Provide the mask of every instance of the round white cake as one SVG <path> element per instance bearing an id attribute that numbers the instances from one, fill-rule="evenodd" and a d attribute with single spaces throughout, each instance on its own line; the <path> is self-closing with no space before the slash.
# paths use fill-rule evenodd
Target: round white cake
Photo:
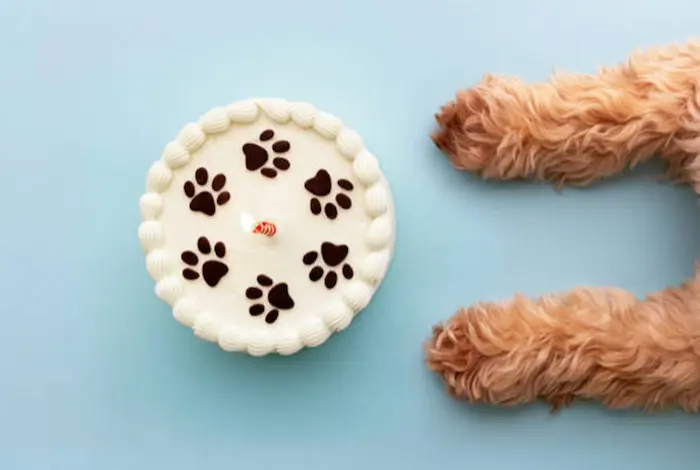
<path id="1" fill-rule="evenodd" d="M 219 344 L 224 350 L 244 352 L 258 356 L 271 353 L 292 354 L 304 347 L 318 346 L 351 323 L 355 315 L 368 305 L 387 272 L 394 248 L 395 221 L 390 189 L 375 157 L 365 148 L 361 137 L 334 116 L 317 110 L 310 104 L 273 99 L 257 99 L 235 103 L 209 111 L 196 123 L 188 123 L 171 143 L 166 144 L 162 156 L 148 171 L 146 193 L 140 198 L 141 223 L 138 236 L 146 256 L 147 270 L 156 283 L 155 293 L 173 308 L 174 317 L 202 338 Z"/>

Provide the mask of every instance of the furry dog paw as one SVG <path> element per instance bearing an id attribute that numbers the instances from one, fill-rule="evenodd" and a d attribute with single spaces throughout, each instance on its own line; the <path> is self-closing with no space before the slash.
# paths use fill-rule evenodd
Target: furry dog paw
<path id="1" fill-rule="evenodd" d="M 547 81 L 527 85 L 518 78 L 487 75 L 473 87 L 459 92 L 455 100 L 445 105 L 435 117 L 439 128 L 432 136 L 434 142 L 450 159 L 456 168 L 474 173 L 483 178 L 506 180 L 534 179 L 563 184 L 580 186 L 617 175 L 656 156 L 662 157 L 669 164 L 669 175 L 683 177 L 683 163 L 700 152 L 700 128 L 697 124 L 696 78 L 700 68 L 700 44 L 688 44 L 633 57 L 634 69 L 628 63 L 608 68 L 598 74 L 556 74 Z"/>

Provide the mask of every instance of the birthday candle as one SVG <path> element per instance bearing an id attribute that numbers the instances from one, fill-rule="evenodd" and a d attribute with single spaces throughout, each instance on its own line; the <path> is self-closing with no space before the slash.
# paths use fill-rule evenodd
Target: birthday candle
<path id="1" fill-rule="evenodd" d="M 271 222 L 265 221 L 256 222 L 254 218 L 248 214 L 242 214 L 241 218 L 241 222 L 244 229 L 249 231 L 254 234 L 260 234 L 269 237 L 274 237 L 277 232 L 277 228 L 275 224 Z"/>
<path id="2" fill-rule="evenodd" d="M 273 237 L 277 231 L 276 225 L 270 222 L 262 221 L 255 226 L 253 230 L 253 234 L 261 234 L 269 237 Z"/>

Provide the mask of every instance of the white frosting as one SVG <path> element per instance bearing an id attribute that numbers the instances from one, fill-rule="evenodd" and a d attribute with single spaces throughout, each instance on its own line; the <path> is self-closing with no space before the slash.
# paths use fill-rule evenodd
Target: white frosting
<path id="1" fill-rule="evenodd" d="M 273 121 L 280 124 L 286 123 L 290 118 L 291 107 L 289 103 L 283 100 L 269 98 L 271 99 L 262 99 L 257 101 L 258 105 L 267 116 Z"/>
<path id="2" fill-rule="evenodd" d="M 324 320 L 330 329 L 336 332 L 341 331 L 350 325 L 354 316 L 354 312 L 345 302 L 337 301 L 330 304 L 324 313 Z"/>
<path id="3" fill-rule="evenodd" d="M 199 124 L 205 134 L 217 134 L 225 131 L 230 127 L 230 122 L 228 114 L 225 108 L 221 107 L 210 110 L 200 118 Z"/>
<path id="4" fill-rule="evenodd" d="M 172 273 L 175 268 L 174 261 L 168 251 L 164 249 L 155 249 L 148 254 L 146 258 L 148 272 L 153 279 L 157 281 Z"/>
<path id="5" fill-rule="evenodd" d="M 173 314 L 176 320 L 185 325 L 191 327 L 195 326 L 195 322 L 201 311 L 195 299 L 190 297 L 183 297 L 176 302 L 173 308 Z"/>
<path id="6" fill-rule="evenodd" d="M 356 313 L 365 308 L 370 302 L 374 292 L 372 288 L 364 282 L 358 280 L 351 283 L 343 290 L 343 298 L 351 309 Z"/>
<path id="7" fill-rule="evenodd" d="M 308 347 L 315 347 L 324 343 L 330 336 L 331 332 L 328 326 L 322 318 L 310 318 L 302 324 L 299 330 L 303 344 Z"/>
<path id="8" fill-rule="evenodd" d="M 367 189 L 365 196 L 365 210 L 368 216 L 375 218 L 380 216 L 388 210 L 389 199 L 389 195 L 385 186 L 383 183 L 378 183 Z"/>
<path id="9" fill-rule="evenodd" d="M 274 352 L 275 344 L 269 332 L 265 331 L 251 331 L 248 335 L 246 349 L 249 354 L 253 356 L 263 356 L 268 354 Z"/>
<path id="10" fill-rule="evenodd" d="M 169 187 L 172 177 L 172 172 L 163 161 L 159 161 L 154 163 L 149 170 L 147 177 L 147 189 L 151 191 L 158 192 L 165 191 Z"/>
<path id="11" fill-rule="evenodd" d="M 163 200 L 160 194 L 154 192 L 142 195 L 139 202 L 139 207 L 142 220 L 146 221 L 155 219 L 159 217 L 162 209 Z"/>
<path id="12" fill-rule="evenodd" d="M 288 329 L 286 330 L 282 330 L 276 334 L 276 352 L 283 355 L 290 355 L 296 353 L 304 347 L 304 343 L 303 343 L 299 333 L 297 330 Z"/>
<path id="13" fill-rule="evenodd" d="M 165 239 L 162 225 L 158 221 L 152 220 L 146 220 L 140 225 L 138 234 L 141 245 L 145 252 L 149 252 L 159 247 L 163 244 Z"/>
<path id="14" fill-rule="evenodd" d="M 245 352 L 248 342 L 248 340 L 241 329 L 233 327 L 223 328 L 219 335 L 219 346 L 224 350 L 231 352 Z"/>
<path id="15" fill-rule="evenodd" d="M 381 179 L 382 174 L 378 162 L 374 156 L 366 150 L 362 150 L 357 156 L 353 164 L 353 169 L 363 183 L 367 186 L 372 186 Z"/>
<path id="16" fill-rule="evenodd" d="M 171 306 L 175 320 L 193 329 L 195 336 L 218 344 L 223 350 L 259 356 L 274 353 L 287 355 L 324 343 L 332 333 L 347 329 L 356 314 L 368 305 L 386 273 L 393 253 L 395 225 L 391 192 L 375 157 L 364 146 L 362 138 L 333 115 L 315 109 L 314 105 L 275 99 L 240 101 L 205 113 L 198 122 L 185 125 L 175 139 L 165 145 L 160 159 L 148 170 L 146 190 L 138 202 L 142 220 L 138 236 L 145 255 L 147 271 L 155 282 L 155 294 Z M 275 234 L 269 237 L 254 231 Z"/>
<path id="17" fill-rule="evenodd" d="M 291 117 L 294 122 L 298 125 L 303 128 L 308 128 L 312 126 L 317 113 L 315 107 L 308 103 L 293 103 L 291 110 Z"/>
<path id="18" fill-rule="evenodd" d="M 323 137 L 329 139 L 335 139 L 342 127 L 342 121 L 337 117 L 324 112 L 317 112 L 314 123 L 314 130 Z"/>
<path id="19" fill-rule="evenodd" d="M 379 250 L 388 245 L 393 235 L 393 221 L 388 216 L 384 215 L 375 218 L 371 223 L 368 230 L 366 240 L 368 247 L 372 250 Z"/>
<path id="20" fill-rule="evenodd" d="M 376 251 L 371 253 L 365 258 L 360 267 L 360 277 L 369 283 L 374 284 L 380 281 L 384 276 L 390 260 L 390 255 L 389 250 L 385 249 L 386 250 Z"/>
<path id="21" fill-rule="evenodd" d="M 188 152 L 194 152 L 200 148 L 204 143 L 206 139 L 206 135 L 200 126 L 194 123 L 190 123 L 185 125 L 178 135 L 176 139 Z"/>
<path id="22" fill-rule="evenodd" d="M 360 136 L 355 131 L 348 129 L 342 129 L 339 133 L 336 142 L 338 151 L 344 156 L 349 159 L 353 160 L 363 148 L 363 142 Z"/>
<path id="23" fill-rule="evenodd" d="M 226 108 L 230 121 L 234 123 L 248 123 L 253 122 L 258 118 L 259 112 L 259 107 L 254 101 L 248 100 L 234 103 L 227 106 Z"/>
<path id="24" fill-rule="evenodd" d="M 163 152 L 162 157 L 163 162 L 170 168 L 175 169 L 184 166 L 189 162 L 190 156 L 189 152 L 181 143 L 174 141 L 167 144 Z"/>
<path id="25" fill-rule="evenodd" d="M 182 284 L 178 275 L 172 275 L 162 278 L 156 285 L 155 289 L 156 295 L 172 307 L 178 299 L 182 296 Z"/>
<path id="26" fill-rule="evenodd" d="M 220 329 L 219 319 L 214 315 L 208 312 L 206 312 L 197 316 L 193 329 L 195 335 L 200 338 L 213 342 L 218 342 L 218 337 Z"/>

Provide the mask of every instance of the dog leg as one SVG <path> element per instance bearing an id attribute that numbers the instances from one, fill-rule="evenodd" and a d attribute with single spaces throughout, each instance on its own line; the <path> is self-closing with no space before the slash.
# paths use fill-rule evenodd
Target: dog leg
<path id="1" fill-rule="evenodd" d="M 579 289 L 563 294 L 531 299 L 521 296 L 503 304 L 481 303 L 459 311 L 445 324 L 436 327 L 432 338 L 426 345 L 428 367 L 441 376 L 452 396 L 472 402 L 508 406 L 526 404 L 541 400 L 550 403 L 554 410 L 574 400 L 596 400 L 613 409 L 636 407 L 649 411 L 678 406 L 689 412 L 700 412 L 700 277 L 679 286 L 659 293 L 639 302 L 629 293 L 616 289 Z"/>
<path id="2" fill-rule="evenodd" d="M 597 74 L 556 74 L 546 83 L 526 84 L 517 78 L 486 75 L 476 86 L 458 93 L 455 100 L 442 107 L 436 118 L 439 127 L 432 137 L 435 143 L 450 159 L 456 168 L 472 172 L 484 178 L 510 180 L 535 178 L 560 184 L 583 185 L 615 175 L 657 155 L 667 158 L 675 170 L 673 159 L 682 157 L 685 151 L 676 143 L 688 122 L 699 122 L 691 103 L 698 103 L 697 81 L 700 76 L 700 44 L 691 43 L 669 46 L 631 55 L 626 62 L 615 67 L 601 69 Z"/>

